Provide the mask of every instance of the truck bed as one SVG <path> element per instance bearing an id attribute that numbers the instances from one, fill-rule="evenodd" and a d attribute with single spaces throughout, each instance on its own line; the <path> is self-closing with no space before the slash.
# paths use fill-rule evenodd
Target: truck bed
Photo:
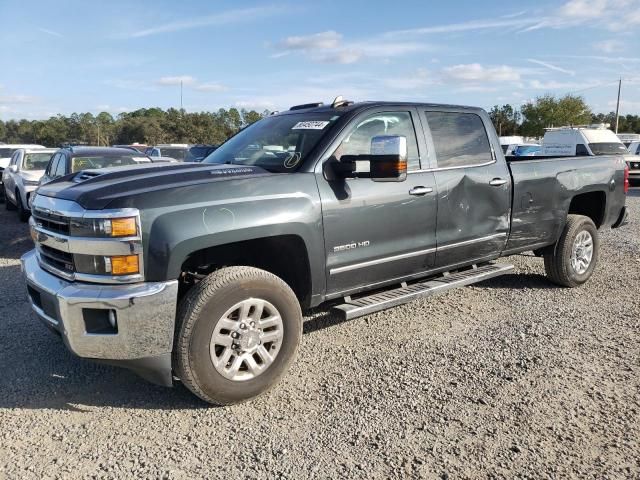
<path id="1" fill-rule="evenodd" d="M 624 159 L 620 156 L 538 157 L 506 157 L 512 179 L 512 210 L 510 235 L 504 254 L 508 254 L 543 247 L 554 243 L 560 235 L 568 213 L 579 213 L 580 209 L 592 202 L 600 202 L 602 210 L 597 227 L 609 227 L 615 223 L 625 202 L 623 189 L 614 187 L 624 183 Z"/>

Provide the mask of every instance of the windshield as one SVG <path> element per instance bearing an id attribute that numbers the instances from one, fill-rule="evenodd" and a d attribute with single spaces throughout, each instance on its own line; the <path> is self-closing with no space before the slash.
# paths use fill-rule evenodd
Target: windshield
<path id="1" fill-rule="evenodd" d="M 161 156 L 173 158 L 177 160 L 183 161 L 189 149 L 183 148 L 174 148 L 160 147 Z"/>
<path id="2" fill-rule="evenodd" d="M 0 158 L 7 158 L 12 156 L 13 154 L 17 149 L 15 148 L 0 148 Z"/>
<path id="3" fill-rule="evenodd" d="M 622 143 L 613 143 L 590 143 L 589 146 L 594 155 L 601 155 L 624 154 L 629 153 Z"/>
<path id="4" fill-rule="evenodd" d="M 307 156 L 322 137 L 331 127 L 339 117 L 335 112 L 323 112 L 321 113 L 291 114 L 279 116 L 267 117 L 251 125 L 230 139 L 204 159 L 202 163 L 222 163 L 252 166 L 258 166 L 272 172 L 293 172 L 303 163 Z"/>
<path id="5" fill-rule="evenodd" d="M 23 170 L 33 171 L 34 170 L 45 170 L 50 159 L 53 153 L 27 153 L 24 157 L 22 167 Z"/>
<path id="6" fill-rule="evenodd" d="M 118 156 L 109 156 L 107 157 L 99 156 L 93 157 L 74 157 L 72 160 L 72 172 L 76 172 L 87 169 L 97 169 L 129 165 L 135 165 L 139 163 L 138 159 L 146 157 Z"/>

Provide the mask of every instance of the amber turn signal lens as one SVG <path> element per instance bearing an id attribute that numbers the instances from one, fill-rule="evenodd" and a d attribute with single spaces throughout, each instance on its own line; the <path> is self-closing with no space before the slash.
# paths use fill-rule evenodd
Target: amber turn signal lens
<path id="1" fill-rule="evenodd" d="M 136 222 L 134 216 L 129 218 L 120 218 L 111 220 L 111 236 L 135 236 L 137 233 Z"/>
<path id="2" fill-rule="evenodd" d="M 126 256 L 114 256 L 110 257 L 111 265 L 111 273 L 114 275 L 135 274 L 139 273 L 139 263 L 137 255 L 130 255 Z"/>

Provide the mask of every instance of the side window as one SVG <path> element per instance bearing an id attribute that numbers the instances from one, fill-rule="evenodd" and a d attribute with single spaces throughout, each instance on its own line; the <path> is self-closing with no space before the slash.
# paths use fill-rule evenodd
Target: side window
<path id="1" fill-rule="evenodd" d="M 19 151 L 15 151 L 12 156 L 10 160 L 10 165 L 16 165 L 19 157 L 20 156 L 20 152 Z"/>
<path id="2" fill-rule="evenodd" d="M 373 137 L 384 135 L 397 135 L 406 137 L 407 147 L 408 170 L 420 170 L 420 165 L 419 154 L 415 130 L 410 112 L 387 112 L 373 114 L 360 121 L 350 132 L 337 148 L 333 155 L 339 160 L 342 155 L 370 155 L 371 141 Z"/>
<path id="3" fill-rule="evenodd" d="M 64 154 L 60 154 L 60 156 L 54 172 L 54 176 L 57 177 L 64 176 L 66 173 L 66 157 Z"/>
<path id="4" fill-rule="evenodd" d="M 589 153 L 585 145 L 583 144 L 577 144 L 576 147 L 576 151 L 575 155 L 578 156 L 589 156 Z"/>
<path id="5" fill-rule="evenodd" d="M 480 117 L 474 113 L 443 112 L 427 111 L 426 116 L 434 144 L 438 168 L 471 166 L 486 163 L 493 160 L 492 152 L 484 125 Z"/>

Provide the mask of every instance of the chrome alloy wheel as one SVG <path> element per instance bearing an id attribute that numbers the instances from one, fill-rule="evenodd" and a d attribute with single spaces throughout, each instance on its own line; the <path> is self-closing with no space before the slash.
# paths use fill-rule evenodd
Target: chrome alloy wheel
<path id="1" fill-rule="evenodd" d="M 578 274 L 584 274 L 588 269 L 591 263 L 593 256 L 593 239 L 591 235 L 588 231 L 581 231 L 576 237 L 570 259 L 573 270 Z"/>
<path id="2" fill-rule="evenodd" d="M 217 323 L 210 342 L 210 355 L 213 365 L 220 374 L 231 381 L 243 381 L 253 379 L 268 369 L 278 355 L 283 339 L 283 323 L 279 311 L 268 301 L 256 298 L 250 298 L 237 303 L 226 312 Z"/>

